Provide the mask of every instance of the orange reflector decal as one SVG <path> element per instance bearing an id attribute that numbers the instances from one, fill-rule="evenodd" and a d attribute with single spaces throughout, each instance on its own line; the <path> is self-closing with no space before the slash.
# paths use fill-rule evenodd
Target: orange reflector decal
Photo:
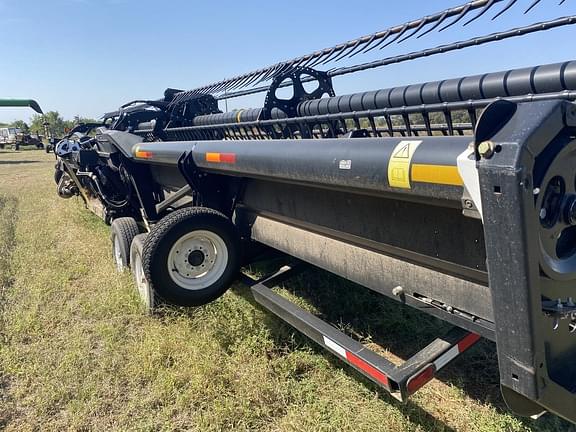
<path id="1" fill-rule="evenodd" d="M 463 186 L 463 181 L 459 174 L 457 166 L 433 165 L 417 164 L 413 164 L 411 168 L 411 180 L 414 182 L 438 184 L 446 185 Z"/>
<path id="2" fill-rule="evenodd" d="M 153 153 L 149 151 L 139 150 L 138 149 L 135 153 L 135 157 L 138 158 L 148 159 L 153 157 Z"/>
<path id="3" fill-rule="evenodd" d="M 220 161 L 220 154 L 218 153 L 206 153 L 206 161 L 209 162 L 214 162 L 219 163 Z"/>
<path id="4" fill-rule="evenodd" d="M 236 163 L 236 154 L 232 153 L 206 153 L 206 160 L 207 162 L 218 163 L 223 163 L 232 164 Z"/>

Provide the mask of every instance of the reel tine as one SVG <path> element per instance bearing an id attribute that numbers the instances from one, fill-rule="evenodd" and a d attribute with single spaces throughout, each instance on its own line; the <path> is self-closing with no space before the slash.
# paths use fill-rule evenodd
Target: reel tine
<path id="1" fill-rule="evenodd" d="M 403 36 L 403 35 L 408 29 L 408 24 L 405 24 L 397 35 L 391 40 L 379 48 L 381 50 L 390 45 Z"/>
<path id="2" fill-rule="evenodd" d="M 292 61 L 287 63 L 286 68 L 287 69 L 282 69 L 282 68 L 277 71 L 274 72 L 273 76 L 277 75 L 279 73 L 284 73 L 284 72 L 293 70 L 300 67 L 304 64 L 308 62 L 310 59 L 306 56 L 304 56 L 304 57 L 296 59 Z"/>
<path id="3" fill-rule="evenodd" d="M 252 73 L 254 74 L 247 74 L 243 77 L 239 77 L 239 79 L 228 88 L 225 90 L 233 90 L 237 88 L 241 88 L 245 86 L 254 76 L 255 75 L 259 75 L 256 73 Z"/>
<path id="4" fill-rule="evenodd" d="M 561 0 L 559 4 L 558 5 L 560 6 L 565 3 L 566 0 Z"/>
<path id="5" fill-rule="evenodd" d="M 433 31 L 445 21 L 448 15 L 448 14 L 447 10 L 434 25 L 433 25 L 427 30 L 423 33 L 417 36 L 417 40 L 418 39 L 432 32 Z"/>
<path id="6" fill-rule="evenodd" d="M 336 62 L 347 56 L 349 53 L 354 51 L 361 43 L 361 39 L 358 39 L 354 45 L 353 45 L 348 49 L 344 49 L 342 54 L 341 54 L 334 59 L 333 61 Z"/>
<path id="7" fill-rule="evenodd" d="M 510 0 L 510 2 L 499 12 L 491 19 L 494 20 L 498 18 L 506 12 L 517 3 L 518 0 Z"/>
<path id="8" fill-rule="evenodd" d="M 230 90 L 241 87 L 248 81 L 256 74 L 259 72 L 257 71 L 256 71 L 252 73 L 248 73 L 244 75 L 239 76 L 232 84 L 227 90 Z"/>
<path id="9" fill-rule="evenodd" d="M 250 81 L 246 83 L 245 87 L 249 86 L 254 85 L 254 83 L 259 81 L 259 79 L 261 79 L 265 73 L 265 70 L 262 71 L 262 72 L 254 76 Z"/>
<path id="10" fill-rule="evenodd" d="M 284 64 L 280 64 L 279 67 L 271 71 L 273 73 L 267 75 L 262 78 L 259 82 L 261 82 L 273 79 L 280 74 L 289 73 L 300 66 L 304 62 L 305 58 L 300 59 L 296 59 L 290 62 Z"/>
<path id="11" fill-rule="evenodd" d="M 466 22 L 462 25 L 466 26 L 482 17 L 485 13 L 489 11 L 496 2 L 496 0 L 490 0 L 486 5 L 477 15 Z"/>
<path id="12" fill-rule="evenodd" d="M 465 4 L 438 12 L 388 29 L 345 42 L 338 45 L 321 50 L 244 75 L 238 76 L 203 87 L 201 89 L 242 88 L 266 80 L 279 73 L 299 66 L 316 67 L 356 56 L 360 54 L 365 54 L 378 48 L 382 49 L 394 43 L 401 43 L 411 38 L 420 38 L 434 31 L 441 32 L 461 22 L 467 21 L 462 25 L 466 26 L 477 20 L 491 10 L 497 4 L 503 3 L 502 9 L 493 16 L 492 20 L 499 18 L 506 12 L 519 3 L 518 0 L 468 0 Z M 525 13 L 527 13 L 540 4 L 543 0 L 533 0 Z M 474 17 L 467 20 L 465 19 L 475 11 Z M 560 5 L 564 4 L 567 0 L 558 0 Z"/>
<path id="13" fill-rule="evenodd" d="M 230 85 L 230 83 L 228 82 L 223 82 L 222 84 L 215 86 L 213 86 L 210 90 L 212 93 L 221 91 L 228 88 Z"/>
<path id="14" fill-rule="evenodd" d="M 308 64 L 308 67 L 314 67 L 319 64 L 328 56 L 332 53 L 332 49 L 323 49 L 323 50 L 315 52 L 314 55 L 314 60 L 312 63 Z"/>
<path id="15" fill-rule="evenodd" d="M 355 52 L 350 54 L 349 57 L 350 58 L 351 58 L 361 53 L 363 49 L 368 48 L 375 39 L 377 35 L 376 33 L 373 33 L 367 41 L 363 43 L 361 47 Z"/>
<path id="16" fill-rule="evenodd" d="M 264 75 L 259 79 L 255 82 L 259 83 L 263 82 L 269 79 L 275 75 L 276 69 L 275 67 L 272 67 L 264 73 Z M 284 64 L 284 65 L 279 66 L 280 68 L 287 67 L 288 64 Z"/>
<path id="17" fill-rule="evenodd" d="M 430 18 L 428 17 L 424 17 L 414 31 L 398 41 L 397 43 L 399 44 L 409 39 L 415 35 L 427 24 L 428 24 Z"/>
<path id="18" fill-rule="evenodd" d="M 328 49 L 326 53 L 321 56 L 322 60 L 315 63 L 315 65 L 322 64 L 322 65 L 326 63 L 330 58 L 336 50 L 336 47 L 332 47 L 331 49 Z"/>
<path id="19" fill-rule="evenodd" d="M 317 64 L 319 63 L 319 59 L 322 58 L 322 52 L 316 52 L 311 56 L 312 57 L 300 65 L 298 66 L 305 67 L 313 67 Z"/>
<path id="20" fill-rule="evenodd" d="M 526 10 L 524 13 L 525 14 L 529 13 L 529 12 L 541 2 L 541 0 L 535 0 Z"/>
<path id="21" fill-rule="evenodd" d="M 365 49 L 363 52 L 363 53 L 367 53 L 377 48 L 388 38 L 391 33 L 391 32 L 389 29 L 381 39 L 380 41 L 379 41 L 374 45 L 370 48 Z"/>
<path id="22" fill-rule="evenodd" d="M 468 4 L 461 12 L 457 17 L 457 18 L 445 26 L 438 30 L 441 32 L 451 27 L 457 23 L 463 18 L 467 15 L 471 8 L 471 4 Z"/>
<path id="23" fill-rule="evenodd" d="M 331 54 L 322 62 L 322 65 L 324 65 L 332 61 L 335 56 L 337 56 L 343 48 L 342 44 L 338 46 L 335 46 L 332 50 Z"/>
<path id="24" fill-rule="evenodd" d="M 255 85 L 255 83 L 259 82 L 267 72 L 267 69 L 263 69 L 260 73 L 254 76 L 250 81 L 246 83 L 246 86 L 251 86 Z"/>

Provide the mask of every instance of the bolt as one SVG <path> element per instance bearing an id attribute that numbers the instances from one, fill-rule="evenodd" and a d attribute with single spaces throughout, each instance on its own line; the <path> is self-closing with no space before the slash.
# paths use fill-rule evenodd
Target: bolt
<path id="1" fill-rule="evenodd" d="M 495 147 L 493 142 L 489 141 L 482 141 L 478 146 L 478 151 L 480 155 L 486 159 L 487 159 L 491 158 L 494 153 L 494 151 Z"/>
<path id="2" fill-rule="evenodd" d="M 404 294 L 404 292 L 403 287 L 399 286 L 397 286 L 392 290 L 392 294 L 395 296 L 400 296 Z"/>
<path id="3" fill-rule="evenodd" d="M 472 201 L 467 199 L 467 200 L 464 201 L 464 204 L 465 208 L 470 209 L 471 209 L 475 206 L 474 205 Z"/>
<path id="4" fill-rule="evenodd" d="M 454 310 L 455 309 L 451 306 L 447 306 L 446 308 L 447 312 L 452 313 Z"/>
<path id="5" fill-rule="evenodd" d="M 542 220 L 546 219 L 547 215 L 547 210 L 546 208 L 542 208 L 540 211 L 540 219 Z"/>

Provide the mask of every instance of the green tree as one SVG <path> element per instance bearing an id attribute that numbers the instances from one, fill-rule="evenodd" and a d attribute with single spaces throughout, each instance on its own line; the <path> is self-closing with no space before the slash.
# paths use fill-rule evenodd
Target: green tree
<path id="1" fill-rule="evenodd" d="M 59 137 L 64 135 L 66 129 L 71 123 L 64 120 L 60 114 L 56 111 L 50 111 L 46 113 L 41 115 L 34 115 L 31 122 L 30 129 L 32 133 L 45 134 L 45 129 L 44 124 L 47 123 L 47 129 L 49 133 L 53 136 Z"/>
<path id="2" fill-rule="evenodd" d="M 27 123 L 22 120 L 17 120 L 13 122 L 12 122 L 10 126 L 11 127 L 17 128 L 21 129 L 22 132 L 26 134 L 29 133 L 29 127 Z"/>

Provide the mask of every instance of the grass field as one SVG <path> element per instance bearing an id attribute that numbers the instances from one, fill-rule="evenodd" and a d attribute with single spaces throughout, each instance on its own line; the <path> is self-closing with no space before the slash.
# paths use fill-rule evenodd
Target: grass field
<path id="1" fill-rule="evenodd" d="M 569 424 L 549 415 L 536 422 L 515 417 L 507 412 L 500 397 L 494 344 L 484 341 L 449 366 L 406 405 L 402 405 L 253 303 L 245 287 L 236 286 L 219 300 L 203 308 L 167 310 L 155 317 L 144 314 L 129 274 L 116 274 L 111 258 L 108 227 L 89 213 L 78 199 L 64 200 L 57 198 L 52 180 L 53 158 L 40 151 L 0 152 L 0 428 L 8 431 L 63 430 L 99 431 L 112 430 L 161 430 L 350 431 L 575 431 Z M 405 359 L 445 325 L 320 271 L 310 271 L 281 291 L 379 351 L 383 345 Z"/>

